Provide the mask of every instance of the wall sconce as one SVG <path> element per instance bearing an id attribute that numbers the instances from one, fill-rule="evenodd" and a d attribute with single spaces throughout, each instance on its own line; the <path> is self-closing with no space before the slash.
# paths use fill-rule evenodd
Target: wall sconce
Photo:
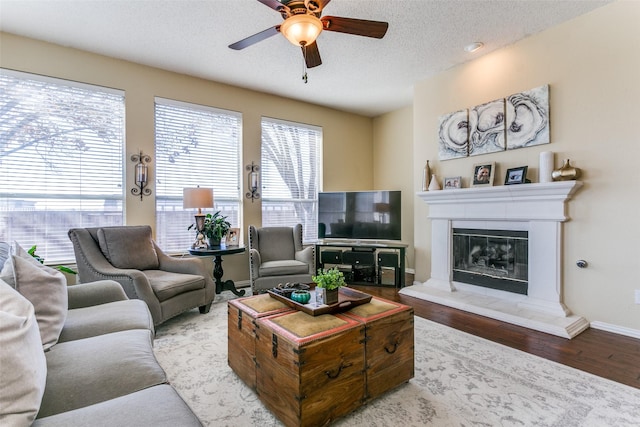
<path id="1" fill-rule="evenodd" d="M 248 184 L 249 192 L 246 193 L 246 197 L 251 199 L 253 204 L 254 199 L 260 199 L 259 186 L 259 174 L 260 166 L 255 164 L 254 164 L 253 160 L 250 165 L 246 165 L 245 169 L 248 171 Z"/>
<path id="2" fill-rule="evenodd" d="M 131 193 L 134 195 L 140 195 L 140 200 L 142 200 L 144 195 L 149 196 L 152 192 L 150 188 L 146 188 L 148 181 L 148 168 L 146 163 L 150 163 L 151 159 L 149 155 L 144 155 L 141 150 L 139 154 L 135 154 L 131 156 L 131 161 L 137 163 L 135 167 L 135 183 L 137 187 L 131 188 Z"/>

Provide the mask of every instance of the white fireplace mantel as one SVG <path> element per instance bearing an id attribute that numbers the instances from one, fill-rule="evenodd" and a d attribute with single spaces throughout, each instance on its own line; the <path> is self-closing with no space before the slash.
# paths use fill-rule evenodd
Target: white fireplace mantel
<path id="1" fill-rule="evenodd" d="M 569 200 L 582 185 L 581 181 L 561 181 L 559 182 L 496 186 L 421 192 L 416 194 L 430 206 L 428 218 L 437 218 L 473 220 L 503 220 L 514 221 L 521 220 L 558 221 L 562 222 L 568 220 L 565 210 L 565 201 Z"/>
<path id="2" fill-rule="evenodd" d="M 416 194 L 429 205 L 428 217 L 432 223 L 431 244 L 431 277 L 427 282 L 404 288 L 400 293 L 431 301 L 571 339 L 589 326 L 584 318 L 573 315 L 562 302 L 562 223 L 568 220 L 566 203 L 583 184 L 578 181 L 559 182 L 481 187 L 421 192 Z M 452 228 L 472 228 L 492 230 L 528 230 L 529 260 L 528 295 L 520 295 L 452 281 Z"/>

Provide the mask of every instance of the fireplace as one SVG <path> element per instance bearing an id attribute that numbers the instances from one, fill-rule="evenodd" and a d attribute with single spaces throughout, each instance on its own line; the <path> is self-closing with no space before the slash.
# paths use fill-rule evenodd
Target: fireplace
<path id="1" fill-rule="evenodd" d="M 572 338 L 588 327 L 586 319 L 571 313 L 562 300 L 562 223 L 569 220 L 566 204 L 582 185 L 579 181 L 556 182 L 420 192 L 416 194 L 429 205 L 428 219 L 431 223 L 431 276 L 427 281 L 403 288 L 400 293 L 438 303 L 566 338 Z"/>
<path id="2" fill-rule="evenodd" d="M 454 281 L 494 289 L 526 295 L 528 286 L 528 232 L 524 231 L 454 228 L 452 232 L 452 245 L 453 257 L 452 276 Z"/>

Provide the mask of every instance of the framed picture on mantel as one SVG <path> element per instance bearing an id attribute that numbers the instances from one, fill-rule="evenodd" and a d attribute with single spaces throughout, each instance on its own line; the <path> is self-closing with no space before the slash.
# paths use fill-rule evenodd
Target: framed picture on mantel
<path id="1" fill-rule="evenodd" d="M 443 185 L 444 189 L 457 189 L 461 188 L 461 183 L 462 181 L 460 176 L 456 176 L 458 177 L 445 177 L 444 179 L 444 183 Z"/>
<path id="2" fill-rule="evenodd" d="M 526 182 L 526 177 L 528 166 L 521 166 L 523 167 L 512 168 L 508 169 L 505 176 L 505 180 L 504 185 L 523 184 Z"/>
<path id="3" fill-rule="evenodd" d="M 495 170 L 495 162 L 489 162 L 487 163 L 483 163 L 475 164 L 474 166 L 472 180 L 471 178 L 472 187 L 489 186 L 493 185 Z"/>

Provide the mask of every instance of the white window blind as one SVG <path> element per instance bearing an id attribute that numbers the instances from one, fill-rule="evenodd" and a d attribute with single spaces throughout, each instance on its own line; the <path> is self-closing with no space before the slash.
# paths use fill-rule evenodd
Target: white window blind
<path id="1" fill-rule="evenodd" d="M 303 225 L 303 241 L 308 242 L 317 240 L 317 204 L 319 185 L 320 155 L 322 139 L 322 131 L 319 127 L 267 118 L 262 118 L 261 166 L 262 192 L 262 226 L 292 226 L 298 223 Z"/>
<path id="2" fill-rule="evenodd" d="M 16 241 L 26 249 L 37 244 L 37 254 L 43 257 L 47 264 L 74 260 L 73 248 L 67 233 L 70 228 L 118 225 L 123 224 L 123 187 L 124 95 L 122 91 L 0 69 L 0 240 L 10 242 Z"/>
<path id="3" fill-rule="evenodd" d="M 195 232 L 186 230 L 194 221 L 195 210 L 183 210 L 183 189 L 196 186 L 214 188 L 214 209 L 204 209 L 203 213 L 213 213 L 218 210 L 227 217 L 233 227 L 240 227 L 241 210 L 241 171 L 240 154 L 242 121 L 239 113 L 193 104 L 160 98 L 156 98 L 155 103 L 156 175 L 156 210 L 157 214 L 156 237 L 159 244 L 166 252 L 181 253 L 188 249 L 195 240 Z"/>

